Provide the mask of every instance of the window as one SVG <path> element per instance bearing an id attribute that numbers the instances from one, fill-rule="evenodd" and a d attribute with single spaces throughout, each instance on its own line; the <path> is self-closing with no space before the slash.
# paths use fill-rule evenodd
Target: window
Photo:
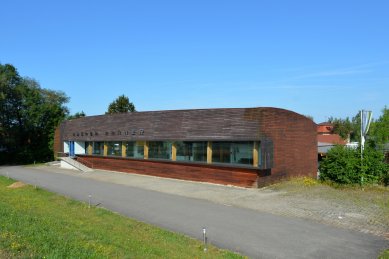
<path id="1" fill-rule="evenodd" d="M 171 142 L 155 141 L 150 141 L 149 144 L 149 150 L 148 157 L 152 159 L 171 159 L 171 146 L 172 146 Z"/>
<path id="2" fill-rule="evenodd" d="M 207 142 L 191 142 L 185 141 L 183 142 L 175 142 L 177 150 L 176 156 L 176 160 L 179 161 L 193 161 L 206 162 L 207 160 Z"/>
<path id="3" fill-rule="evenodd" d="M 107 142 L 107 147 L 108 147 L 107 151 L 107 155 L 114 156 L 121 156 L 122 150 L 121 146 L 121 142 Z"/>
<path id="4" fill-rule="evenodd" d="M 127 142 L 126 145 L 126 155 L 127 157 L 136 158 L 144 158 L 144 142 Z"/>
<path id="5" fill-rule="evenodd" d="M 219 163 L 244 164 L 251 165 L 253 164 L 253 142 L 244 141 L 246 142 L 212 142 L 212 162 Z"/>
<path id="6" fill-rule="evenodd" d="M 104 153 L 104 142 L 93 142 L 93 149 L 92 154 L 95 155 L 103 155 Z"/>

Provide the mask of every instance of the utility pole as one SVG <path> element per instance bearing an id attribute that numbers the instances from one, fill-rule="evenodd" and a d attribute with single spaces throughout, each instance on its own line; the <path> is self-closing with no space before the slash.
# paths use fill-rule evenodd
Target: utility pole
<path id="1" fill-rule="evenodd" d="M 363 155 L 365 140 L 365 136 L 366 136 L 369 129 L 370 124 L 372 119 L 372 112 L 370 111 L 362 110 L 360 111 L 361 127 L 361 132 L 360 130 L 361 136 L 361 159 L 363 159 Z"/>
<path id="2" fill-rule="evenodd" d="M 369 129 L 370 124 L 372 119 L 372 113 L 371 111 L 361 110 L 360 112 L 361 128 L 361 132 L 360 130 L 361 136 L 361 141 L 360 145 L 361 151 L 361 171 L 362 169 L 361 178 L 361 185 L 363 185 L 363 177 L 364 173 L 363 168 L 363 155 L 365 140 L 365 136 L 366 136 Z"/>

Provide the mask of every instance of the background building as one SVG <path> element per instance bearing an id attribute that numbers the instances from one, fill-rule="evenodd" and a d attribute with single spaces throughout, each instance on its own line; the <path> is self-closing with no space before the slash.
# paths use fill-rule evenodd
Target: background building
<path id="1" fill-rule="evenodd" d="M 333 132 L 334 128 L 333 124 L 329 122 L 322 122 L 317 125 L 318 143 L 318 160 L 321 161 L 326 155 L 328 151 L 332 148 L 337 145 L 345 145 L 349 142 L 343 139 L 342 139 L 340 135 Z"/>

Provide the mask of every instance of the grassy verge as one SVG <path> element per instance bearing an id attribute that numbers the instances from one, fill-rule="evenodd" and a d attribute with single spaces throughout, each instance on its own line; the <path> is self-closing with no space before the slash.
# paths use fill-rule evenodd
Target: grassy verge
<path id="1" fill-rule="evenodd" d="M 346 210 L 359 211 L 370 216 L 371 220 L 389 227 L 389 187 L 372 185 L 363 187 L 363 189 L 359 186 L 354 186 L 336 185 L 329 183 L 324 183 L 308 178 L 296 178 L 269 186 L 270 189 L 284 192 L 284 195 L 291 198 L 301 198 L 301 200 L 306 201 L 312 200 L 321 201 L 332 204 L 334 208 L 342 208 Z"/>
<path id="2" fill-rule="evenodd" d="M 284 191 L 288 195 L 300 195 L 309 198 L 320 197 L 324 199 L 349 203 L 353 203 L 361 206 L 362 207 L 367 205 L 371 206 L 373 205 L 383 210 L 383 213 L 389 216 L 389 191 L 389 187 L 373 185 L 367 185 L 362 188 L 359 186 L 337 185 L 329 183 L 325 183 L 309 178 L 295 178 L 288 181 L 285 181 L 269 186 L 270 189 Z M 389 223 L 389 217 L 388 218 L 388 225 Z"/>
<path id="3" fill-rule="evenodd" d="M 90 208 L 85 204 L 39 189 L 34 189 L 31 185 L 13 189 L 6 187 L 15 182 L 0 176 L 0 258 L 132 258 L 242 258 L 242 256 L 210 246 L 207 253 L 203 252 L 202 242 L 149 225 L 136 221 L 100 208 Z"/>
<path id="4" fill-rule="evenodd" d="M 389 259 L 389 250 L 387 250 L 383 252 L 378 258 L 379 259 Z"/>

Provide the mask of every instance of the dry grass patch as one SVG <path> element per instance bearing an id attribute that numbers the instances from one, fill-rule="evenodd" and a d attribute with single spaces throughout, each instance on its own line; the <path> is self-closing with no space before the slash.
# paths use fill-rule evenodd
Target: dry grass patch
<path id="1" fill-rule="evenodd" d="M 14 189 L 21 188 L 25 186 L 26 186 L 26 184 L 22 182 L 16 182 L 14 183 L 10 184 L 12 185 L 7 186 L 7 188 Z"/>

